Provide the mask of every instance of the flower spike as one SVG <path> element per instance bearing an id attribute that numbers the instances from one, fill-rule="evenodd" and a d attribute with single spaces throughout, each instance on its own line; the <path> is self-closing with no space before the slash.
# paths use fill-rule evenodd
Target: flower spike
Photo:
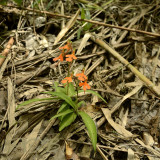
<path id="1" fill-rule="evenodd" d="M 66 77 L 60 82 L 63 83 L 67 83 L 68 81 L 68 83 L 72 82 L 72 74 L 70 77 Z"/>
<path id="2" fill-rule="evenodd" d="M 54 58 L 53 57 L 53 61 L 55 61 L 60 60 L 62 63 L 63 59 L 63 53 L 61 53 L 58 57 Z"/>
<path id="3" fill-rule="evenodd" d="M 80 85 L 78 86 L 83 87 L 84 92 L 88 89 L 90 89 L 91 88 L 89 84 L 88 85 L 87 81 L 83 82 L 78 84 Z"/>
<path id="4" fill-rule="evenodd" d="M 82 73 L 81 73 L 76 74 L 76 77 L 78 77 L 78 80 L 83 81 L 87 80 L 87 76 L 84 74 L 84 70 L 82 70 Z"/>
<path id="5" fill-rule="evenodd" d="M 61 50 L 66 50 L 64 49 L 68 50 L 64 53 L 67 53 L 72 50 L 71 42 L 69 41 L 68 40 L 66 45 L 59 48 Z"/>
<path id="6" fill-rule="evenodd" d="M 66 61 L 71 62 L 74 60 L 72 59 L 77 59 L 77 57 L 75 55 L 75 50 L 73 50 L 71 55 L 66 55 L 67 59 L 66 57 Z"/>

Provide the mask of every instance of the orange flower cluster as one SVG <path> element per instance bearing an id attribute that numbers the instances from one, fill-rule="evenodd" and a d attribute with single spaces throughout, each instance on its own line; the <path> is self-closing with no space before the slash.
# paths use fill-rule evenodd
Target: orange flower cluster
<path id="1" fill-rule="evenodd" d="M 59 48 L 61 50 L 62 50 L 61 54 L 57 57 L 52 60 L 55 61 L 60 60 L 61 62 L 65 59 L 63 58 L 66 57 L 66 61 L 71 62 L 74 60 L 72 59 L 77 59 L 77 57 L 75 55 L 75 50 L 73 49 L 70 41 L 68 41 L 66 45 Z M 84 71 L 83 69 L 82 73 L 80 73 L 76 74 L 76 76 L 79 81 L 79 86 L 83 88 L 84 92 L 88 89 L 90 89 L 91 88 L 89 84 L 87 83 L 87 79 L 88 79 L 86 75 L 85 76 Z M 72 73 L 70 77 L 65 77 L 61 82 L 65 84 L 66 83 L 74 82 L 73 81 L 73 75 Z M 71 52 L 71 54 L 68 54 L 68 52 Z"/>
<path id="2" fill-rule="evenodd" d="M 79 86 L 84 88 L 83 89 L 85 92 L 86 90 L 91 88 L 87 82 L 87 78 L 88 79 L 86 75 L 84 74 L 84 70 L 82 70 L 82 73 L 76 74 L 76 78 L 77 76 L 79 81 L 80 81 Z"/>
<path id="3" fill-rule="evenodd" d="M 87 79 L 88 79 L 86 75 L 85 76 L 84 71 L 83 69 L 82 73 L 80 73 L 76 74 L 77 79 L 80 81 L 79 84 L 79 86 L 83 88 L 84 91 L 86 91 L 86 90 L 91 88 L 89 84 L 87 83 Z M 66 77 L 60 82 L 64 83 L 68 83 L 73 82 L 73 78 L 72 80 L 73 76 L 72 74 L 70 77 Z"/>
<path id="4" fill-rule="evenodd" d="M 60 81 L 63 83 L 69 83 L 73 81 L 72 79 L 72 75 L 69 77 L 65 77 L 64 80 Z"/>
<path id="5" fill-rule="evenodd" d="M 54 58 L 53 57 L 53 61 L 55 61 L 60 60 L 61 62 L 65 59 L 63 58 L 66 57 L 66 61 L 71 62 L 74 60 L 72 59 L 77 59 L 77 57 L 75 55 L 75 50 L 72 49 L 72 46 L 70 40 L 69 42 L 68 40 L 66 45 L 59 48 L 59 49 L 63 51 L 62 52 L 58 57 Z M 73 52 L 72 53 L 68 55 L 67 53 L 69 52 Z"/>

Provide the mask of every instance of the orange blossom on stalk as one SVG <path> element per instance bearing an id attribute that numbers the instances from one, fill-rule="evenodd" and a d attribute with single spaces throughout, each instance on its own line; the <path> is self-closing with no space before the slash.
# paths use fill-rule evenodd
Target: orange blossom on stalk
<path id="1" fill-rule="evenodd" d="M 84 70 L 82 70 L 82 73 L 81 73 L 76 74 L 76 77 L 78 77 L 78 80 L 83 81 L 87 80 L 87 76 L 84 74 Z"/>
<path id="2" fill-rule="evenodd" d="M 70 77 L 66 77 L 60 82 L 63 83 L 67 83 L 68 81 L 68 83 L 72 82 L 72 74 Z"/>
<path id="3" fill-rule="evenodd" d="M 66 61 L 71 62 L 74 60 L 72 59 L 77 59 L 77 57 L 75 55 L 75 49 L 74 51 L 73 49 L 72 54 L 68 55 L 66 55 L 67 59 L 66 57 Z"/>
<path id="4" fill-rule="evenodd" d="M 86 90 L 91 88 L 89 84 L 88 85 L 87 80 L 84 81 L 86 82 L 83 82 L 79 83 L 79 86 L 84 88 L 83 89 L 85 92 Z"/>
<path id="5" fill-rule="evenodd" d="M 58 57 L 54 58 L 53 57 L 53 61 L 55 61 L 60 60 L 62 63 L 63 59 L 63 53 L 61 53 Z"/>
<path id="6" fill-rule="evenodd" d="M 64 50 L 64 49 L 68 50 L 65 52 L 67 53 L 71 50 L 72 50 L 71 42 L 69 41 L 68 40 L 66 45 L 59 48 L 60 49 Z"/>

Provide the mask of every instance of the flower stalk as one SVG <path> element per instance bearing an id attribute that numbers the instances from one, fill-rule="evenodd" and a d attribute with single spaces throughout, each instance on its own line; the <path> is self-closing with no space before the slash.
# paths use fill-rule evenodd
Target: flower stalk
<path id="1" fill-rule="evenodd" d="M 52 60 L 54 61 L 58 61 L 58 60 L 63 63 L 64 59 L 68 62 L 68 70 L 67 77 L 66 77 L 60 82 L 67 85 L 67 94 L 68 96 L 69 84 L 69 83 L 73 82 L 73 78 L 75 80 L 77 95 L 77 104 L 78 102 L 78 93 L 79 87 L 82 87 L 83 91 L 84 89 L 84 94 L 86 90 L 91 88 L 89 84 L 87 82 L 88 78 L 87 77 L 84 73 L 84 68 L 81 73 L 79 73 L 74 76 L 73 75 L 70 71 L 71 64 L 74 62 L 72 61 L 77 59 L 77 57 L 75 55 L 75 49 L 72 48 L 72 46 L 71 41 L 67 41 L 67 44 L 66 45 L 59 48 L 61 51 L 60 55 Z M 72 54 L 69 54 L 70 53 Z"/>

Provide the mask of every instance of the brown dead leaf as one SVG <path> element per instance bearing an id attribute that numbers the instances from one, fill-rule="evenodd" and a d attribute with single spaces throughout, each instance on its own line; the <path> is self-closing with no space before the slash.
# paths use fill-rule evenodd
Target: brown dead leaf
<path id="1" fill-rule="evenodd" d="M 128 150 L 128 156 L 127 160 L 135 160 L 134 152 L 130 147 Z"/>
<path id="2" fill-rule="evenodd" d="M 66 27 L 63 28 L 58 35 L 55 40 L 54 45 L 56 45 L 61 39 L 68 31 L 75 23 L 78 16 L 80 12 L 80 10 L 78 10 L 75 15 L 76 16 L 72 16 L 74 17 L 67 23 Z"/>
<path id="3" fill-rule="evenodd" d="M 65 140 L 66 148 L 66 159 L 68 160 L 72 159 L 73 151 L 71 147 L 70 149 L 70 147 L 66 141 Z"/>
<path id="4" fill-rule="evenodd" d="M 106 108 L 102 108 L 102 110 L 107 120 L 114 129 L 120 134 L 121 134 L 126 137 L 131 137 L 134 135 L 128 131 L 120 125 L 114 122 L 112 118 L 111 117 L 111 111 L 108 111 L 110 110 Z"/>
<path id="5" fill-rule="evenodd" d="M 137 85 L 139 86 L 137 86 L 130 92 L 125 95 L 112 109 L 111 112 L 114 113 L 126 99 L 127 99 L 138 92 L 142 87 L 142 83 L 140 82 L 141 83 Z"/>
<path id="6" fill-rule="evenodd" d="M 84 49 L 88 40 L 91 36 L 91 34 L 90 33 L 86 33 L 83 38 L 81 42 L 79 47 L 78 48 L 77 53 L 76 51 L 76 55 L 81 55 L 81 51 L 83 50 L 83 47 Z"/>

